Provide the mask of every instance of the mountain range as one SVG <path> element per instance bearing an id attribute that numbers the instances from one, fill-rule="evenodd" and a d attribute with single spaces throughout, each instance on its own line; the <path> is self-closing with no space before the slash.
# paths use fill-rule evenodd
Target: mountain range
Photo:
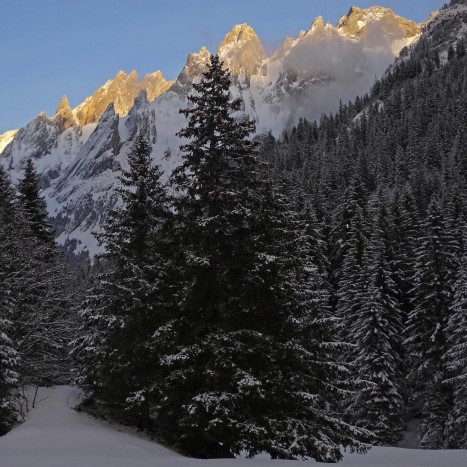
<path id="1" fill-rule="evenodd" d="M 125 166 L 127 154 L 138 132 L 146 131 L 153 145 L 153 158 L 168 175 L 179 162 L 178 148 L 181 143 L 176 134 L 186 123 L 179 110 L 186 107 L 193 83 L 199 80 L 210 57 L 210 51 L 203 47 L 196 53 L 189 54 L 185 65 L 175 81 L 167 81 L 159 70 L 140 78 L 134 70 L 128 74 L 121 71 L 75 108 L 71 108 L 66 96 L 61 97 L 54 116 L 41 113 L 23 128 L 0 135 L 0 161 L 9 171 L 13 180 L 20 178 L 26 161 L 31 158 L 41 178 L 44 197 L 60 243 L 69 245 L 77 251 L 87 250 L 92 254 L 100 250 L 91 232 L 99 230 L 106 212 L 118 202 L 115 192 L 119 171 Z M 233 76 L 232 96 L 243 98 L 243 111 L 256 121 L 258 135 L 270 132 L 278 136 L 298 122 L 299 118 L 316 119 L 323 113 L 337 110 L 340 100 L 346 101 L 368 91 L 375 78 L 381 75 L 403 48 L 417 40 L 423 27 L 397 15 L 389 9 L 375 6 L 364 10 L 354 6 L 335 26 L 325 22 L 322 17 L 316 18 L 308 29 L 299 33 L 296 38 L 286 37 L 279 49 L 269 55 L 252 27 L 246 24 L 235 25 L 222 41 L 217 52 Z"/>

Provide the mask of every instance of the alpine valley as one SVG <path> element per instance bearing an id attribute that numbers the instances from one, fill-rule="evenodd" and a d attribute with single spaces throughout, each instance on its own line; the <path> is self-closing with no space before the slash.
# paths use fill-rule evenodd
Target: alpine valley
<path id="1" fill-rule="evenodd" d="M 122 71 L 73 109 L 64 95 L 59 102 L 55 115 L 50 117 L 42 112 L 23 128 L 0 135 L 0 163 L 9 171 L 13 181 L 18 179 L 28 159 L 32 159 L 40 177 L 51 220 L 56 230 L 58 241 L 76 252 L 86 250 L 93 254 L 100 250 L 92 233 L 99 230 L 106 211 L 116 203 L 114 192 L 120 170 L 125 167 L 128 151 L 140 129 L 144 128 L 150 136 L 153 147 L 153 157 L 167 175 L 179 163 L 178 150 L 181 140 L 175 135 L 186 123 L 179 110 L 186 107 L 193 82 L 198 82 L 211 54 L 204 46 L 199 52 L 189 54 L 185 66 L 175 81 L 167 81 L 159 70 L 140 79 L 135 70 L 128 74 Z M 401 50 L 419 39 L 422 26 L 397 15 L 389 9 L 375 6 L 367 9 L 353 8 L 334 26 L 317 17 L 309 28 L 294 38 L 287 37 L 280 48 L 269 55 L 252 27 L 246 24 L 235 25 L 222 41 L 217 52 L 234 77 L 231 93 L 236 97 L 241 97 L 244 104 L 242 111 L 255 120 L 258 136 L 270 132 L 278 137 L 304 117 L 312 121 L 324 113 L 338 110 L 340 100 L 345 102 L 369 91 L 372 84 L 394 60 Z"/>
<path id="2" fill-rule="evenodd" d="M 307 30 L 285 40 L 276 52 L 268 51 L 249 24 L 235 25 L 213 52 L 204 48 L 190 55 L 175 81 L 166 80 L 160 70 L 142 77 L 121 71 L 74 109 L 63 95 L 53 116 L 42 113 L 24 127 L 0 135 L 0 467 L 97 466 L 246 465 L 245 456 L 252 467 L 301 459 L 306 465 L 344 461 L 342 466 L 462 466 L 467 446 L 467 0 L 451 0 L 419 25 L 383 7 L 353 8 L 333 26 L 318 16 Z M 131 426 L 157 443 L 133 436 Z M 180 25 L 179 11 L 169 23 Z"/>

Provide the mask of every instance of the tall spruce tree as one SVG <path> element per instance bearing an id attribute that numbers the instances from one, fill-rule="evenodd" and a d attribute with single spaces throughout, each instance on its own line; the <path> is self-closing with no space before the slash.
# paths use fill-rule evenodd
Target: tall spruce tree
<path id="1" fill-rule="evenodd" d="M 43 242 L 53 244 L 54 239 L 50 224 L 49 224 L 45 201 L 39 195 L 40 190 L 39 181 L 32 159 L 28 159 L 24 171 L 23 177 L 19 182 L 17 187 L 19 194 L 19 201 L 26 213 L 30 228 L 36 237 Z"/>
<path id="2" fill-rule="evenodd" d="M 374 444 L 393 445 L 399 441 L 404 427 L 402 417 L 404 409 L 403 390 L 403 354 L 402 339 L 403 325 L 401 308 L 398 300 L 399 294 L 394 279 L 394 265 L 392 247 L 392 235 L 389 216 L 384 202 L 380 197 L 378 201 L 379 205 L 369 241 L 365 251 L 362 265 L 365 283 L 360 306 L 352 310 L 352 314 L 346 316 L 345 323 L 348 328 L 349 340 L 356 346 L 352 354 L 354 377 L 363 382 L 362 388 L 353 396 L 347 410 L 349 418 L 356 424 L 372 431 L 375 435 Z"/>
<path id="3" fill-rule="evenodd" d="M 414 402 L 420 408 L 422 419 L 420 442 L 422 448 L 438 449 L 444 447 L 444 427 L 447 416 L 450 396 L 448 388 L 443 383 L 446 377 L 445 366 L 442 358 L 446 350 L 446 328 L 450 314 L 449 307 L 452 299 L 453 287 L 452 278 L 457 269 L 456 240 L 446 227 L 445 221 L 438 198 L 434 197 L 430 204 L 426 219 L 422 225 L 423 236 L 416 251 L 415 280 L 415 307 L 408 316 L 406 346 L 411 359 L 409 376 Z"/>
<path id="4" fill-rule="evenodd" d="M 364 301 L 364 293 L 366 285 L 366 279 L 363 268 L 364 256 L 368 241 L 368 225 L 362 209 L 358 206 L 349 224 L 349 230 L 345 246 L 347 250 L 344 257 L 338 285 L 337 296 L 337 314 L 341 321 L 341 330 L 340 335 L 342 341 L 358 346 L 358 342 L 354 341 L 354 337 L 350 331 L 352 327 L 354 319 L 363 305 Z M 351 350 L 346 357 L 349 362 L 353 360 L 354 356 Z"/>
<path id="5" fill-rule="evenodd" d="M 83 330 L 73 344 L 73 353 L 79 365 L 80 383 L 99 399 L 126 409 L 132 409 L 142 417 L 142 422 L 149 426 L 149 401 L 147 391 L 155 373 L 152 356 L 148 346 L 151 336 L 166 312 L 165 289 L 172 287 L 166 280 L 169 259 L 163 231 L 170 216 L 168 199 L 159 168 L 152 165 L 151 158 L 152 148 L 145 135 L 140 133 L 136 139 L 128 157 L 128 166 L 119 179 L 122 186 L 117 190 L 123 206 L 110 212 L 103 232 L 97 235 L 106 250 L 97 267 L 91 290 L 80 311 L 83 321 Z"/>
<path id="6" fill-rule="evenodd" d="M 361 268 L 364 250 L 368 237 L 368 220 L 367 211 L 368 193 L 360 178 L 356 176 L 351 182 L 349 187 L 342 196 L 343 200 L 338 207 L 334 227 L 329 233 L 330 253 L 330 280 L 333 290 L 332 304 L 340 318 L 345 314 L 344 310 L 351 306 L 353 299 L 358 297 L 354 292 L 359 283 L 357 276 Z"/>
<path id="7" fill-rule="evenodd" d="M 19 264 L 15 261 L 18 233 L 12 226 L 16 222 L 15 195 L 14 190 L 8 177 L 0 165 L 0 436 L 6 433 L 11 427 L 16 418 L 15 391 L 19 385 L 19 376 L 17 372 L 19 364 L 19 357 L 15 343 L 12 339 L 12 316 L 11 307 L 15 289 L 15 279 L 21 269 Z"/>
<path id="8" fill-rule="evenodd" d="M 24 172 L 24 177 L 18 182 L 17 215 L 22 223 L 20 238 L 24 250 L 23 273 L 15 301 L 13 319 L 14 336 L 21 359 L 20 373 L 23 384 L 40 384 L 67 383 L 70 377 L 68 351 L 68 343 L 74 330 L 74 318 L 70 310 L 70 303 L 73 293 L 71 289 L 72 281 L 65 264 L 65 259 L 55 244 L 44 200 L 40 196 L 39 179 L 35 171 L 32 161 L 28 160 Z"/>
<path id="9" fill-rule="evenodd" d="M 413 197 L 409 187 L 406 186 L 401 193 L 396 193 L 391 206 L 390 216 L 392 220 L 393 226 L 392 244 L 394 268 L 394 278 L 399 294 L 398 300 L 402 313 L 402 319 L 405 324 L 408 315 L 413 308 L 414 278 L 414 271 L 416 259 L 414 253 L 416 249 L 420 235 L 419 230 L 421 227 L 419 220 L 419 214 Z"/>
<path id="10" fill-rule="evenodd" d="M 451 314 L 447 327 L 447 349 L 444 358 L 447 371 L 447 377 L 446 384 L 452 387 L 453 393 L 452 403 L 446 422 L 444 447 L 454 449 L 467 449 L 467 258 L 464 256 L 454 288 L 454 298 L 450 308 Z"/>
<path id="11" fill-rule="evenodd" d="M 9 336 L 12 326 L 12 322 L 3 317 L 5 304 L 0 302 L 0 436 L 4 435 L 10 429 L 17 417 L 17 398 L 15 394 L 19 384 L 19 376 L 16 370 L 19 362 L 19 357 L 13 342 Z M 3 285 L 0 280 L 0 286 L 5 286 Z"/>
<path id="12" fill-rule="evenodd" d="M 248 137 L 255 131 L 253 122 L 231 115 L 240 109 L 241 101 L 230 98 L 231 79 L 217 56 L 213 55 L 200 83 L 194 85 L 194 94 L 189 97 L 191 106 L 182 112 L 188 117 L 188 126 L 179 134 L 190 141 L 181 148 L 184 154 L 181 166 L 173 173 L 172 182 L 179 193 L 176 203 L 176 219 L 183 257 L 178 313 L 154 334 L 154 345 L 167 348 L 160 361 L 165 370 L 154 386 L 156 404 L 155 415 L 159 422 L 174 426 L 185 449 L 195 455 L 213 456 L 220 449 L 222 455 L 246 452 L 250 456 L 266 451 L 274 458 L 313 457 L 320 460 L 335 461 L 341 458 L 341 445 L 362 451 L 367 448 L 359 440 L 367 433 L 345 423 L 334 409 L 342 393 L 339 387 L 340 367 L 334 357 L 329 332 L 323 323 L 323 310 L 315 298 L 314 268 L 310 266 L 302 223 L 291 212 L 287 196 L 275 188 L 258 159 L 254 143 Z"/>

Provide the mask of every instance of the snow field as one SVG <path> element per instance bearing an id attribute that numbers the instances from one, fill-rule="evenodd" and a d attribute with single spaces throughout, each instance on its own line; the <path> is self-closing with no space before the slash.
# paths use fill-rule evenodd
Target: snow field
<path id="1" fill-rule="evenodd" d="M 5 436 L 0 438 L 0 467 L 280 467 L 297 465 L 297 461 L 273 461 L 263 458 L 250 460 L 246 459 L 204 460 L 186 458 L 121 426 L 94 419 L 89 415 L 71 410 L 79 402 L 79 390 L 68 386 L 59 386 L 50 388 L 40 388 L 37 396 L 36 407 L 29 412 L 26 422 L 18 426 Z M 383 447 L 374 449 L 366 456 L 347 454 L 340 466 L 345 467 L 458 467 L 467 466 L 467 451 L 425 451 Z M 326 465 L 309 460 L 298 465 Z"/>

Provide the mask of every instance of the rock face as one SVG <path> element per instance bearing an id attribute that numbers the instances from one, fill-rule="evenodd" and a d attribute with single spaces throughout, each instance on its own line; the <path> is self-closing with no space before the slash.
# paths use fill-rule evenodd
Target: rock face
<path id="1" fill-rule="evenodd" d="M 166 81 L 162 74 L 160 70 L 146 75 L 142 78 L 141 83 L 141 88 L 140 92 L 144 89 L 147 93 L 147 98 L 152 102 L 158 97 L 170 88 L 174 81 Z"/>
<path id="2" fill-rule="evenodd" d="M 15 159 L 21 154 L 21 159 L 25 160 L 30 158 L 35 159 L 39 159 L 45 154 L 49 153 L 56 144 L 61 133 L 61 129 L 56 123 L 49 119 L 45 113 L 41 112 L 37 117 L 16 133 L 11 143 L 5 149 L 1 156 L 10 160 L 10 163 L 14 163 Z"/>
<path id="3" fill-rule="evenodd" d="M 60 101 L 56 110 L 56 115 L 55 113 L 54 121 L 59 125 L 60 125 L 63 130 L 65 130 L 77 124 L 78 123 L 75 117 L 71 108 L 68 100 L 66 96 L 63 96 Z"/>
<path id="4" fill-rule="evenodd" d="M 115 193 L 120 169 L 126 167 L 127 155 L 137 134 L 144 130 L 153 145 L 153 158 L 168 175 L 178 163 L 180 141 L 176 134 L 187 123 L 179 111 L 189 105 L 187 97 L 203 73 L 210 58 L 210 52 L 204 47 L 196 53 L 189 54 L 185 66 L 174 82 L 166 81 L 160 71 L 139 78 L 135 71 L 128 74 L 120 72 L 73 110 L 65 96 L 60 101 L 55 116 L 49 118 L 43 113 L 19 131 L 0 136 L 0 163 L 9 170 L 14 180 L 19 178 L 26 160 L 32 157 L 41 179 L 51 218 L 56 228 L 59 242 L 76 244 L 78 251 L 85 249 L 95 254 L 99 249 L 91 231 L 98 231 L 108 210 L 118 202 Z M 256 120 L 258 134 L 271 131 L 278 136 L 301 117 L 318 118 L 321 113 L 337 110 L 340 99 L 347 100 L 368 91 L 376 75 L 381 75 L 402 48 L 416 39 L 421 31 L 419 26 L 394 14 L 391 10 L 375 7 L 364 10 L 354 7 L 334 27 L 321 17 L 316 18 L 308 30 L 300 32 L 296 38 L 287 37 L 279 49 L 268 57 L 262 44 L 252 27 L 246 24 L 235 25 L 218 47 L 218 54 L 233 75 L 232 96 L 241 97 L 244 104 L 242 111 Z"/>
<path id="5" fill-rule="evenodd" d="M 209 63 L 210 57 L 210 53 L 204 46 L 196 53 L 190 53 L 187 58 L 186 64 L 177 78 L 171 90 L 180 95 L 188 92 L 192 89 L 191 84 L 198 79 L 199 79 L 205 69 L 207 63 Z"/>
<path id="6" fill-rule="evenodd" d="M 115 112 L 122 117 L 126 116 L 133 106 L 134 100 L 139 93 L 143 90 L 147 91 L 148 96 L 151 101 L 155 99 L 170 88 L 173 82 L 164 80 L 165 79 L 160 71 L 146 75 L 140 80 L 135 70 L 128 74 L 123 71 L 117 73 L 114 79 L 108 81 L 100 88 L 95 92 L 93 96 L 89 97 L 73 111 L 76 118 L 80 125 L 84 126 L 90 123 L 96 123 L 110 104 L 114 104 Z"/>
<path id="7" fill-rule="evenodd" d="M 246 23 L 234 26 L 230 32 L 225 36 L 218 49 L 218 54 L 221 59 L 234 77 L 243 77 L 248 79 L 257 72 L 263 60 L 267 58 L 266 52 L 254 29 Z"/>
<path id="8" fill-rule="evenodd" d="M 387 8 L 376 6 L 365 9 L 361 9 L 352 5 L 348 15 L 342 16 L 338 23 L 337 28 L 350 37 L 361 37 L 367 34 L 372 25 L 377 24 L 384 26 L 389 33 L 405 37 L 412 36 L 420 32 L 420 27 L 412 21 L 403 18 L 397 15 L 391 10 Z"/>
<path id="9" fill-rule="evenodd" d="M 358 38 L 364 42 L 374 47 L 380 46 L 382 47 L 387 46 L 394 42 L 404 40 L 409 37 L 413 37 L 419 34 L 421 29 L 419 25 L 411 21 L 397 15 L 390 9 L 377 6 L 364 9 L 352 6 L 347 16 L 342 16 L 337 26 L 340 33 L 351 38 Z"/>
<path id="10" fill-rule="evenodd" d="M 134 102 L 134 105 L 130 111 L 124 124 L 128 133 L 127 141 L 134 141 L 139 131 L 143 131 L 148 137 L 151 142 L 155 144 L 157 140 L 156 121 L 155 113 L 154 109 L 150 109 L 150 103 L 146 91 L 143 90 L 137 97 Z"/>

